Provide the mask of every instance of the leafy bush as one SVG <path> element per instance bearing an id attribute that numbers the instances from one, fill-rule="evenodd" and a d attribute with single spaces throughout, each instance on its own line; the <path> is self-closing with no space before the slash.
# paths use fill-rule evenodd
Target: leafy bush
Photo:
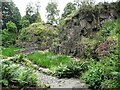
<path id="1" fill-rule="evenodd" d="M 37 64 L 38 65 L 42 67 L 48 68 L 52 70 L 56 70 L 54 69 L 58 68 L 58 65 L 59 67 L 62 63 L 63 65 L 72 61 L 71 60 L 69 57 L 68 57 L 64 55 L 57 55 L 50 53 L 46 52 L 44 53 L 36 52 L 32 54 L 29 54 L 27 57 L 27 58 L 32 61 L 32 62 Z"/>
<path id="2" fill-rule="evenodd" d="M 97 33 L 99 37 L 97 37 L 99 41 L 100 40 L 105 41 L 106 40 L 108 36 L 110 36 L 114 39 L 118 38 L 118 36 L 120 27 L 119 23 L 120 25 L 120 19 L 116 19 L 118 20 L 107 21 L 104 23 L 100 31 Z"/>
<path id="3" fill-rule="evenodd" d="M 101 88 L 104 89 L 120 89 L 118 88 L 119 84 L 118 81 L 114 80 L 106 80 L 101 83 Z"/>
<path id="4" fill-rule="evenodd" d="M 114 55 L 110 54 L 112 55 L 108 57 L 106 57 L 102 60 L 96 63 L 96 64 L 94 63 L 90 64 L 89 67 L 88 71 L 86 71 L 86 72 L 82 74 L 82 80 L 84 80 L 88 85 L 89 83 L 89 87 L 93 89 L 109 88 L 119 88 L 120 83 L 118 82 L 119 80 L 118 81 L 119 77 L 118 79 L 119 74 L 118 71 L 119 73 L 118 69 L 119 71 L 118 65 L 119 61 L 118 63 L 118 58 L 117 56 L 113 54 Z M 108 83 L 106 82 L 109 81 Z"/>
<path id="5" fill-rule="evenodd" d="M 78 75 L 79 76 L 80 75 L 82 70 L 81 66 L 76 63 L 77 64 L 73 63 L 69 63 L 65 65 L 62 65 L 56 70 L 55 75 L 60 78 L 69 78 L 74 77 Z"/>
<path id="6" fill-rule="evenodd" d="M 7 61 L 5 61 L 0 64 L 1 65 L 0 68 L 2 71 L 2 80 L 0 82 L 2 83 L 3 87 L 14 86 L 18 86 L 16 87 L 22 88 L 27 86 L 28 87 L 35 87 L 39 86 L 38 83 L 38 79 L 36 75 L 34 70 L 33 69 L 29 67 L 25 67 L 15 64 L 12 63 Z"/>
<path id="7" fill-rule="evenodd" d="M 10 32 L 17 32 L 17 28 L 15 24 L 16 23 L 14 23 L 10 21 L 7 23 L 6 24 L 7 30 Z"/>
<path id="8" fill-rule="evenodd" d="M 23 20 L 25 19 L 21 20 L 21 23 L 20 21 L 22 28 L 28 27 L 30 24 L 29 20 Z"/>
<path id="9" fill-rule="evenodd" d="M 10 32 L 9 33 L 7 29 L 5 29 L 1 31 L 2 37 L 2 46 L 7 47 L 14 46 L 16 42 L 16 37 L 17 37 L 16 33 Z"/>
<path id="10" fill-rule="evenodd" d="M 80 61 L 76 61 L 78 62 L 74 61 L 70 63 L 68 63 L 64 65 L 58 66 L 60 67 L 56 70 L 55 75 L 60 78 L 65 78 L 78 77 L 84 72 L 89 69 L 88 68 L 88 67 L 91 62 L 92 64 L 92 60 L 86 61 L 88 60 L 84 61 L 82 60 Z"/>
<path id="11" fill-rule="evenodd" d="M 2 46 L 6 47 L 13 46 L 15 45 L 17 36 L 17 28 L 15 24 L 16 23 L 14 23 L 10 21 L 7 23 L 6 22 L 6 26 L 7 28 L 1 31 L 0 32 L 2 35 Z"/>

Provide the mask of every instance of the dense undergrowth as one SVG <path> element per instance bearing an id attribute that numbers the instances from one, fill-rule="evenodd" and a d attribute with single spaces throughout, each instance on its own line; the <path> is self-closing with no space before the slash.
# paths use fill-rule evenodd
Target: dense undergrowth
<path id="1" fill-rule="evenodd" d="M 89 88 L 97 90 L 106 89 L 119 89 L 120 87 L 120 71 L 119 50 L 119 44 L 118 39 L 120 27 L 119 25 L 120 23 L 120 19 L 115 20 L 106 22 L 98 33 L 99 36 L 96 36 L 96 40 L 101 43 L 98 43 L 97 47 L 94 52 L 96 53 L 96 57 L 92 58 L 93 57 L 87 57 L 87 59 L 84 58 L 84 61 L 77 62 L 77 64 L 74 64 L 74 63 L 71 65 L 67 64 L 66 66 L 61 66 L 57 71 L 57 75 L 60 77 L 71 77 L 76 75 L 80 76 L 80 79 L 85 82 L 85 83 L 89 85 Z"/>
<path id="2" fill-rule="evenodd" d="M 3 61 L 0 65 L 0 70 L 2 70 L 1 73 L 2 77 L 2 81 L 1 79 L 0 81 L 2 84 L 3 89 L 4 87 L 8 87 L 21 89 L 27 87 L 41 87 L 39 82 L 37 81 L 39 80 L 36 74 L 36 72 L 33 68 L 25 66 L 22 66 L 18 64 L 15 64 L 11 62 L 7 61 Z"/>

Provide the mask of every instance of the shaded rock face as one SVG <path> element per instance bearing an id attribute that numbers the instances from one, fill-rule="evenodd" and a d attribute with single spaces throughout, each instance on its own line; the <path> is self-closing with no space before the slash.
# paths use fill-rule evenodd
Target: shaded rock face
<path id="1" fill-rule="evenodd" d="M 118 3 L 114 3 L 108 4 L 110 3 L 103 3 L 105 4 L 100 4 L 95 6 L 94 8 L 89 8 L 87 11 L 86 9 L 80 10 L 79 11 L 75 16 L 73 16 L 71 20 L 67 21 L 65 25 L 63 26 L 59 32 L 59 44 L 56 46 L 54 46 L 49 50 L 55 53 L 57 53 L 69 55 L 77 57 L 80 57 L 84 55 L 86 50 L 89 48 L 87 45 L 82 43 L 81 40 L 81 36 L 83 36 L 90 39 L 94 39 L 96 35 L 96 34 L 100 29 L 102 25 L 106 20 L 110 20 L 117 19 L 119 15 L 119 10 L 117 8 Z"/>

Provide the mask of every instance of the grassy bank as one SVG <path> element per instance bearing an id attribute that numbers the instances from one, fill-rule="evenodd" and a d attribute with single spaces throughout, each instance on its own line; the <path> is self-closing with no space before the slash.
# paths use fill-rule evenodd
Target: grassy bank
<path id="1" fill-rule="evenodd" d="M 49 68 L 49 69 L 54 70 L 57 68 L 58 68 L 58 66 L 67 64 L 71 62 L 71 59 L 68 57 L 64 55 L 56 55 L 48 52 L 44 53 L 39 52 L 35 52 L 35 53 L 29 55 L 26 57 L 34 63 L 42 67 Z"/>
<path id="2" fill-rule="evenodd" d="M 6 48 L 2 48 L 2 56 L 5 56 L 10 57 L 15 55 L 17 50 L 21 49 L 20 48 L 10 47 Z"/>

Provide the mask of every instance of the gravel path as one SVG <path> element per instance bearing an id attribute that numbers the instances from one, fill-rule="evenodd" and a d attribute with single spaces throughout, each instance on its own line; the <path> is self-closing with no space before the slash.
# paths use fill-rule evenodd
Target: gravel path
<path id="1" fill-rule="evenodd" d="M 85 90 L 88 90 L 86 87 L 84 83 L 80 83 L 80 80 L 79 79 L 71 78 L 69 80 L 68 78 L 60 79 L 56 77 L 50 76 L 50 75 L 47 75 L 43 73 L 39 73 L 39 76 L 42 83 L 47 84 L 47 85 L 50 85 L 50 88 L 62 88 L 63 89 L 63 88 L 69 88 L 69 90 L 71 89 L 71 90 L 82 90 L 80 88 L 84 88 Z M 77 88 L 77 89 L 74 88 Z M 79 88 L 79 89 L 78 88 Z M 86 89 L 85 88 L 86 88 Z M 66 90 L 66 89 L 65 90 Z"/>

